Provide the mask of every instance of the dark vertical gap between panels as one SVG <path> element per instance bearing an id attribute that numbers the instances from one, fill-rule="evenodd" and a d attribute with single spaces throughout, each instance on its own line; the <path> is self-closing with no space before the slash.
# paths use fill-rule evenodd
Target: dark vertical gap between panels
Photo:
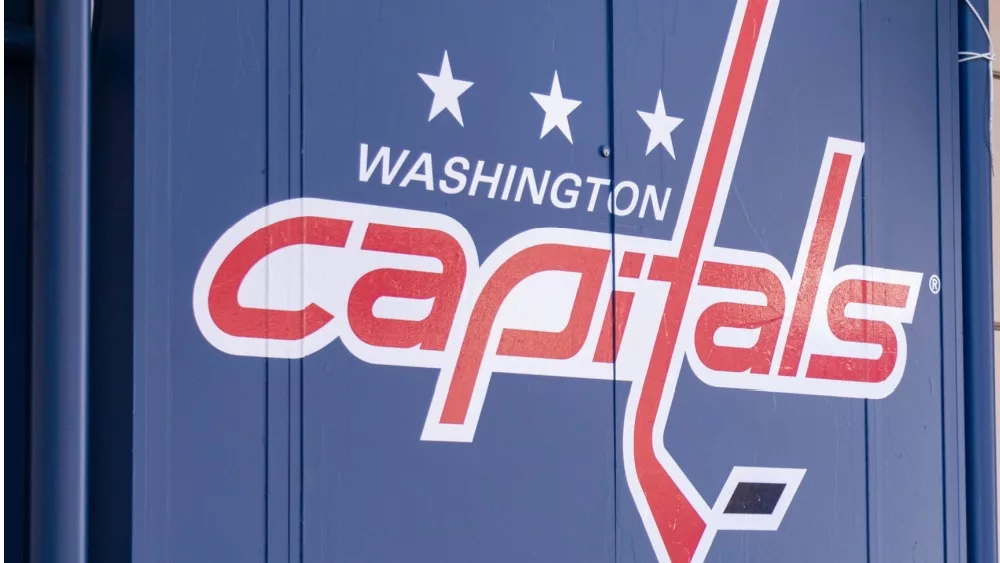
<path id="1" fill-rule="evenodd" d="M 289 561 L 293 538 L 290 537 L 292 512 L 290 490 L 292 486 L 292 421 L 294 360 L 283 358 L 266 358 L 265 417 L 265 472 L 267 504 L 265 508 L 267 541 L 266 558 L 270 561 Z M 290 67 L 292 56 L 290 49 L 292 24 L 288 0 L 265 0 L 265 29 L 266 53 L 264 74 L 265 78 L 265 112 L 266 206 L 290 198 L 292 169 L 292 127 L 290 101 Z M 267 290 L 268 299 L 272 296 L 269 276 Z"/>
<path id="2" fill-rule="evenodd" d="M 303 415 L 303 399 L 304 357 L 296 360 L 289 360 L 288 465 L 288 548 L 288 561 L 302 561 L 302 515 Z M 289 39 L 288 52 L 289 56 L 288 79 L 291 97 L 288 110 L 289 136 L 289 169 L 288 198 L 302 197 L 303 165 L 303 98 L 302 67 L 303 3 L 299 0 L 290 0 L 288 5 Z M 303 269 L 301 278 L 303 286 L 301 294 L 305 296 L 306 272 L 307 265 L 304 259 L 300 262 Z"/>
<path id="3" fill-rule="evenodd" d="M 947 430 L 950 426 L 947 422 L 947 386 L 945 365 L 944 324 L 943 314 L 944 292 L 938 300 L 939 328 L 939 349 L 941 353 L 939 357 L 940 401 L 940 422 L 942 430 L 942 437 L 940 446 L 941 456 L 941 473 L 942 477 L 941 498 L 943 510 L 943 531 L 944 547 L 943 560 L 948 560 L 948 530 L 949 526 L 948 501 L 948 471 Z M 943 208 L 942 204 L 941 137 L 942 139 L 940 76 L 941 71 L 940 54 L 935 61 L 936 91 L 936 104 L 938 111 L 936 122 L 938 165 L 938 178 L 937 201 L 938 216 L 937 233 L 938 246 L 937 257 L 937 268 L 940 273 L 944 274 L 942 224 L 941 216 Z M 935 27 L 935 38 L 936 52 L 941 53 L 940 22 Z"/>
<path id="4" fill-rule="evenodd" d="M 265 29 L 264 38 L 265 43 L 264 72 L 264 130 L 265 200 L 269 200 L 269 196 L 271 184 L 271 162 L 270 158 L 271 148 L 271 134 L 270 111 L 271 104 L 270 81 L 271 33 L 270 31 L 271 0 L 264 0 Z M 270 420 L 269 406 L 270 400 L 270 362 L 264 358 L 264 480 L 264 520 L 263 524 L 264 536 L 263 552 L 265 561 L 269 560 L 270 550 L 270 511 L 271 507 L 270 494 L 270 442 L 269 438 Z M 269 282 L 270 275 L 266 277 L 265 284 Z M 265 295 L 269 294 L 265 288 Z M 265 317 L 266 324 L 269 317 Z"/>
<path id="5" fill-rule="evenodd" d="M 131 559 L 132 543 L 133 348 L 134 132 L 134 6 L 133 0 L 95 0 L 91 31 L 91 146 L 90 216 L 89 329 L 89 457 L 87 463 L 87 558 L 91 561 L 127 561 Z"/>
<path id="6" fill-rule="evenodd" d="M 267 528 L 266 558 L 270 561 L 289 561 L 290 541 L 289 532 L 290 506 L 289 489 L 290 485 L 291 379 L 293 359 L 267 357 L 266 361 L 266 405 L 265 428 L 266 444 L 265 453 L 267 504 L 266 508 Z M 265 0 L 266 56 L 265 60 L 266 186 L 265 204 L 269 206 L 288 199 L 291 159 L 289 109 L 289 35 L 290 26 L 288 0 Z M 266 294 L 269 300 L 273 293 L 268 275 Z"/>
<path id="7" fill-rule="evenodd" d="M 944 308 L 946 296 L 949 292 L 942 291 L 937 308 L 939 319 L 939 347 L 941 351 L 939 364 L 940 384 L 941 394 L 940 398 L 942 438 L 940 447 L 942 480 L 941 497 L 943 512 L 943 532 L 944 546 L 943 561 L 951 560 L 950 553 L 951 536 L 948 531 L 952 525 L 949 507 L 949 430 L 952 425 L 948 423 L 949 415 L 948 401 L 949 397 L 946 364 L 946 351 L 945 337 L 946 333 Z M 935 27 L 935 41 L 937 56 L 935 62 L 937 118 L 936 122 L 938 165 L 938 188 L 937 192 L 938 212 L 937 237 L 938 243 L 937 262 L 938 270 L 942 276 L 946 270 L 944 255 L 944 236 L 943 215 L 945 207 L 942 195 L 944 174 L 942 160 L 944 149 L 942 139 L 945 132 L 942 123 L 942 112 L 946 109 L 942 103 L 941 80 L 942 69 L 941 62 L 941 52 L 952 53 L 946 46 L 942 50 L 941 21 Z M 940 7 L 938 16 L 940 20 Z"/>
<path id="8" fill-rule="evenodd" d="M 611 238 L 611 257 L 610 261 L 611 275 L 611 294 L 609 304 L 611 312 L 612 379 L 611 383 L 612 429 L 613 443 L 612 454 L 613 468 L 612 472 L 614 501 L 613 506 L 613 561 L 618 562 L 619 524 L 619 493 L 618 470 L 620 460 L 619 453 L 622 449 L 621 434 L 618 424 L 618 404 L 617 353 L 618 349 L 617 332 L 616 274 L 617 270 L 616 235 L 616 224 L 613 204 L 609 213 L 609 226 Z M 612 195 L 615 183 L 615 160 L 616 156 L 615 135 L 615 95 L 614 52 L 614 0 L 607 0 L 607 79 L 609 111 L 608 118 L 608 137 L 607 141 L 610 152 L 608 159 L 610 185 L 609 189 Z"/>
<path id="9" fill-rule="evenodd" d="M 865 490 L 866 556 L 868 563 L 872 562 L 871 521 L 872 499 L 871 482 L 870 401 L 866 399 L 864 403 L 864 420 L 865 466 L 864 470 L 865 478 Z M 866 66 L 866 33 L 868 32 L 867 19 L 870 4 L 866 2 L 859 2 L 860 50 L 861 120 L 861 141 L 867 143 L 866 132 L 866 121 L 868 117 L 868 109 L 869 97 L 867 93 Z M 866 197 L 868 175 L 871 159 L 862 160 L 861 177 L 861 218 L 862 264 L 868 265 L 868 243 Z"/>
<path id="10" fill-rule="evenodd" d="M 4 298 L 7 305 L 4 312 L 5 334 L 4 422 L 5 484 L 6 496 L 4 501 L 5 529 L 4 559 L 17 563 L 23 563 L 27 556 L 29 507 L 27 493 L 30 489 L 29 455 L 30 385 L 31 315 L 31 268 L 29 251 L 32 247 L 31 227 L 32 145 L 32 99 L 33 93 L 32 52 L 9 40 L 12 29 L 30 30 L 32 7 L 30 0 L 6 0 L 5 5 L 5 95 L 4 203 L 4 263 L 6 267 Z"/>
<path id="11" fill-rule="evenodd" d="M 942 417 L 945 431 L 942 449 L 944 459 L 945 535 L 947 548 L 946 561 L 965 561 L 968 549 L 965 539 L 966 523 L 964 417 L 963 397 L 964 393 L 961 325 L 961 253 L 960 150 L 958 108 L 958 68 L 954 61 L 958 48 L 956 4 L 948 0 L 937 0 L 938 22 L 936 33 L 938 49 L 937 63 L 939 185 L 939 239 L 941 248 L 939 252 L 940 275 L 950 280 L 942 285 L 939 307 L 941 318 L 941 359 L 942 383 L 950 372 L 954 376 L 950 385 L 942 385 Z"/>
<path id="12" fill-rule="evenodd" d="M 304 455 L 304 377 L 305 373 L 304 364 L 304 359 L 299 359 L 298 364 L 298 469 L 297 473 L 298 493 L 298 505 L 296 531 L 299 562 L 304 560 Z M 298 26 L 299 102 L 298 126 L 299 130 L 299 150 L 298 159 L 299 173 L 298 196 L 302 197 L 304 193 L 304 72 L 304 0 L 299 1 Z"/>
<path id="13" fill-rule="evenodd" d="M 4 510 L 6 519 L 4 558 L 17 562 L 26 561 L 29 508 L 26 491 L 30 490 L 29 456 L 30 384 L 31 317 L 29 305 L 32 297 L 29 249 L 32 248 L 30 191 L 32 183 L 31 164 L 32 160 L 31 111 L 32 103 L 31 66 L 23 61 L 6 60 L 5 77 L 5 168 L 4 219 L 6 276 L 4 321 L 6 326 L 4 363 L 6 376 L 4 382 L 5 489 L 7 493 Z"/>
<path id="14" fill-rule="evenodd" d="M 291 547 L 293 539 L 291 535 L 291 525 L 293 514 L 291 503 L 292 485 L 292 460 L 293 450 L 292 446 L 293 420 L 293 375 L 297 361 L 292 359 L 282 360 L 287 379 L 285 384 L 288 390 L 285 402 L 286 416 L 284 437 L 287 443 L 284 462 L 286 477 L 284 491 L 286 499 L 286 516 L 283 524 L 286 541 L 284 556 L 285 560 L 291 562 Z M 293 122 L 292 117 L 293 109 L 290 99 L 285 108 L 287 164 L 285 179 L 286 187 L 284 195 L 286 200 L 291 197 L 293 176 Z M 293 87 L 292 76 L 292 39 L 293 21 L 291 16 L 293 0 L 287 0 L 285 7 L 287 27 L 286 44 L 285 49 L 287 60 L 284 78 L 289 95 Z M 304 258 L 300 262 L 300 278 L 303 288 L 305 284 L 303 275 L 305 269 L 304 260 L 305 250 L 304 246 L 299 248 L 299 253 Z M 301 228 L 303 232 L 302 240 L 305 240 L 305 224 Z M 275 203 L 269 200 L 268 204 Z M 305 295 L 303 290 L 300 295 Z"/>

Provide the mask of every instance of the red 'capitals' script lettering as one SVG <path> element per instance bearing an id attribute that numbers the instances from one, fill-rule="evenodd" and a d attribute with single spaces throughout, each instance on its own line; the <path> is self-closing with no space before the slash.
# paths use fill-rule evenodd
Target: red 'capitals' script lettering
<path id="1" fill-rule="evenodd" d="M 597 296 L 609 255 L 608 251 L 562 245 L 541 245 L 523 251 L 510 258 L 494 273 L 478 298 L 461 349 L 440 422 L 447 424 L 460 424 L 465 422 L 474 388 L 478 379 L 489 336 L 497 314 L 505 299 L 516 285 L 531 275 L 546 271 L 578 272 L 581 276 L 569 321 L 564 329 L 559 333 L 524 330 L 504 329 L 497 349 L 499 355 L 541 358 L 567 359 L 576 354 L 582 346 L 594 311 Z"/>
<path id="2" fill-rule="evenodd" d="M 440 231 L 378 224 L 370 224 L 365 235 L 361 250 L 433 257 L 442 263 L 442 273 L 418 272 L 395 268 L 381 268 L 366 273 L 355 283 L 348 299 L 348 316 L 351 328 L 361 341 L 374 346 L 400 348 L 420 347 L 432 350 L 444 350 L 464 284 L 466 269 L 464 251 L 452 237 Z M 385 319 L 374 316 L 373 309 L 376 302 L 383 297 L 433 300 L 430 313 L 422 320 Z"/>
<path id="3" fill-rule="evenodd" d="M 241 242 L 224 260 L 213 279 L 208 297 L 212 319 L 222 331 L 234 336 L 256 338 L 286 340 L 298 340 L 313 333 L 333 319 L 332 315 L 317 305 L 310 304 L 300 311 L 279 311 L 268 309 L 242 307 L 238 301 L 238 293 L 241 285 L 251 268 L 272 252 L 295 245 L 314 245 L 343 247 L 352 223 L 348 221 L 316 217 L 298 217 L 269 225 L 259 230 Z"/>

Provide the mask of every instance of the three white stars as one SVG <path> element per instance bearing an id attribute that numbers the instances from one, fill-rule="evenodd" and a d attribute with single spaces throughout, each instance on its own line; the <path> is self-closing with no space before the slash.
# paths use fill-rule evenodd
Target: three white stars
<path id="1" fill-rule="evenodd" d="M 447 51 L 444 51 L 439 75 L 417 74 L 434 94 L 428 121 L 432 120 L 446 109 L 456 120 L 464 128 L 459 99 L 474 83 L 470 81 L 454 79 Z M 572 145 L 573 141 L 568 116 L 581 105 L 581 101 L 563 97 L 557 70 L 553 76 L 549 94 L 530 93 L 545 113 L 540 138 L 544 138 L 550 131 L 557 128 Z M 662 89 L 658 93 L 656 105 L 653 113 L 637 111 L 640 117 L 649 128 L 650 132 L 647 144 L 646 155 L 650 154 L 657 146 L 662 146 L 672 158 L 676 158 L 671 133 L 682 123 L 684 119 L 667 115 L 664 108 Z"/>
<path id="2" fill-rule="evenodd" d="M 546 134 L 554 128 L 558 128 L 570 143 L 573 143 L 568 117 L 571 112 L 581 105 L 581 101 L 569 99 L 563 97 L 557 71 L 555 71 L 549 95 L 534 93 L 530 94 L 542 108 L 545 113 L 540 138 L 544 138 Z"/>
<path id="3" fill-rule="evenodd" d="M 683 122 L 683 119 L 666 115 L 663 101 L 662 90 L 659 90 L 655 109 L 653 113 L 638 111 L 637 112 L 641 118 L 649 128 L 650 132 L 647 144 L 646 155 L 649 155 L 658 145 L 662 145 L 671 157 L 676 159 L 671 134 L 678 125 Z"/>
<path id="4" fill-rule="evenodd" d="M 428 121 L 432 120 L 446 108 L 463 128 L 464 124 L 458 98 L 475 83 L 470 81 L 458 80 L 453 77 L 447 51 L 445 51 L 438 76 L 418 73 L 418 75 L 432 91 L 434 95 Z"/>

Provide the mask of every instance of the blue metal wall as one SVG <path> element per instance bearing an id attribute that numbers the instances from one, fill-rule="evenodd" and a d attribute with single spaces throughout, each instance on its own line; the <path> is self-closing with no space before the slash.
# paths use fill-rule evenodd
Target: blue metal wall
<path id="1" fill-rule="evenodd" d="M 445 213 L 466 225 L 482 258 L 519 231 L 545 225 L 666 240 L 674 228 L 734 1 L 463 2 L 169 1 L 136 3 L 133 328 L 133 556 L 135 560 L 334 561 L 650 561 L 654 553 L 626 483 L 620 432 L 631 382 L 496 375 L 473 444 L 423 442 L 419 437 L 437 373 L 430 369 L 374 366 L 353 357 L 338 341 L 301 361 L 225 355 L 205 341 L 191 313 L 192 286 L 205 254 L 232 224 L 269 203 L 304 196 Z M 942 279 L 940 294 L 922 289 L 911 326 L 906 372 L 894 394 L 878 401 L 718 389 L 683 370 L 665 442 L 700 492 L 714 499 L 732 465 L 804 467 L 807 475 L 778 532 L 720 531 L 708 555 L 710 561 L 960 561 L 965 559 L 961 291 L 957 52 L 958 9 L 954 2 L 784 2 L 778 13 L 717 244 L 771 255 L 792 269 L 827 136 L 864 141 L 867 150 L 838 261 L 915 271 Z M 358 182 L 359 143 L 544 168 L 673 188 L 664 221 L 465 198 Z M 476 82 L 462 100 L 463 128 L 447 112 L 428 122 L 429 91 L 416 73 L 436 73 L 447 49 L 455 77 Z M 566 96 L 584 102 L 572 115 L 573 145 L 556 130 L 538 140 L 541 113 L 529 92 L 547 92 L 556 69 Z M 660 89 L 670 114 L 685 118 L 673 136 L 676 160 L 661 149 L 647 156 L 645 126 L 635 110 L 651 111 Z"/>
<path id="2" fill-rule="evenodd" d="M 990 125 L 992 97 L 991 82 L 995 82 L 984 59 L 973 59 L 961 64 L 960 75 L 962 201 L 961 212 L 962 236 L 963 318 L 966 441 L 969 557 L 970 561 L 992 561 L 997 559 L 996 466 L 995 397 L 995 379 L 993 345 L 992 225 L 991 221 L 993 173 L 993 157 L 990 152 Z M 960 44 L 962 52 L 985 53 L 990 52 L 991 46 L 982 23 L 988 21 L 987 2 L 970 2 L 960 7 Z M 977 19 L 976 12 L 984 19 Z"/>
<path id="3" fill-rule="evenodd" d="M 608 366 L 610 376 L 545 377 L 526 369 L 494 373 L 474 440 L 451 442 L 421 436 L 441 369 L 387 364 L 379 356 L 360 358 L 345 338 L 296 360 L 233 355 L 213 341 L 197 317 L 199 269 L 232 225 L 269 204 L 302 197 L 440 214 L 461 223 L 482 260 L 528 229 L 559 227 L 608 248 L 669 239 L 681 218 L 703 122 L 715 114 L 710 99 L 736 1 L 578 1 L 322 3 L 303 0 L 97 1 L 88 64 L 83 3 L 46 1 L 38 6 L 40 62 L 32 62 L 31 33 L 30 5 L 9 3 L 5 79 L 6 203 L 5 558 L 44 561 L 279 561 L 651 561 L 658 549 L 630 482 L 629 401 L 640 384 L 621 361 Z M 864 141 L 865 155 L 835 266 L 861 264 L 923 275 L 912 323 L 906 323 L 906 371 L 888 398 L 866 399 L 725 388 L 706 384 L 691 363 L 681 366 L 663 444 L 700 498 L 715 499 L 733 466 L 803 468 L 806 474 L 777 531 L 721 530 L 694 559 L 714 561 L 994 561 L 997 548 L 989 226 L 988 75 L 982 63 L 955 64 L 957 50 L 985 51 L 985 37 L 964 4 L 891 1 L 815 3 L 784 0 L 777 15 L 715 245 L 768 256 L 792 272 L 827 137 Z M 451 155 L 672 189 L 664 215 L 625 213 L 457 195 L 358 178 L 359 146 L 432 154 L 439 167 Z M 475 82 L 461 98 L 461 115 L 427 112 L 433 94 L 419 76 L 439 72 L 445 50 L 456 78 Z M 572 132 L 542 127 L 543 110 L 529 94 L 549 91 L 556 71 L 565 97 L 582 102 L 569 116 Z M 637 112 L 651 112 L 659 91 L 676 122 L 669 147 L 646 143 L 651 132 Z"/>

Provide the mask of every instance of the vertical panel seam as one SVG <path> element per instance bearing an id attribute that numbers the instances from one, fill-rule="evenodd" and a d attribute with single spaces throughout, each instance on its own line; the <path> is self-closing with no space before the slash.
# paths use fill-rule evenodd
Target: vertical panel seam
<path id="1" fill-rule="evenodd" d="M 611 276 L 611 293 L 609 305 L 611 313 L 612 373 L 611 388 L 612 446 L 613 528 L 613 560 L 617 563 L 618 557 L 619 527 L 619 482 L 618 477 L 619 453 L 622 446 L 618 424 L 617 367 L 617 353 L 618 347 L 616 326 L 618 326 L 616 295 L 616 285 L 617 257 L 615 239 L 616 228 L 615 213 L 609 209 L 609 228 L 611 240 L 611 255 L 610 260 Z M 607 32 L 607 82 L 608 104 L 608 146 L 611 150 L 608 160 L 608 171 L 611 184 L 609 188 L 611 194 L 614 194 L 615 176 L 615 161 L 617 150 L 615 143 L 615 85 L 614 62 L 614 0 L 607 0 L 606 28 Z"/>

